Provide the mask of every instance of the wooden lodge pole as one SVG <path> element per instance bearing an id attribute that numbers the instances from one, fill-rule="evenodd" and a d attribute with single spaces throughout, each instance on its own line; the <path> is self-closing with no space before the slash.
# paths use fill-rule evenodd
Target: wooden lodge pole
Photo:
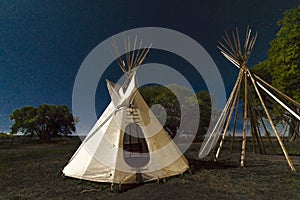
<path id="1" fill-rule="evenodd" d="M 232 105 L 230 101 L 231 106 L 230 108 L 230 112 L 228 116 L 227 120 L 221 140 L 214 160 L 217 161 L 225 138 L 227 130 L 228 130 L 229 125 L 232 115 L 234 108 L 235 107 L 240 88 L 242 76 L 242 73 L 240 73 L 236 82 L 236 84 L 234 88 L 233 94 L 229 100 L 232 101 L 233 99 Z"/>
<path id="2" fill-rule="evenodd" d="M 245 158 L 246 142 L 247 125 L 247 106 L 248 102 L 246 101 L 248 101 L 247 88 L 247 79 L 246 70 L 244 73 L 244 91 L 245 89 L 244 94 L 244 116 L 243 133 L 242 147 L 241 158 L 241 167 L 244 167 L 245 162 Z"/>
<path id="3" fill-rule="evenodd" d="M 230 153 L 234 152 L 233 151 L 233 144 L 235 140 L 236 125 L 238 113 L 239 107 L 240 89 L 238 92 L 239 92 L 238 95 L 235 107 L 236 111 L 235 109 L 235 115 L 234 122 L 233 127 L 234 125 L 233 129 L 231 142 Z"/>
<path id="4" fill-rule="evenodd" d="M 262 98 L 260 93 L 258 89 L 255 81 L 252 75 L 248 69 L 248 71 L 249 75 L 252 82 L 254 86 L 256 92 L 262 105 L 265 112 L 272 128 L 275 134 L 283 152 L 288 163 L 292 171 L 296 171 L 296 170 L 292 161 L 283 143 L 277 130 L 269 113 Z"/>
<path id="5" fill-rule="evenodd" d="M 276 88 L 269 84 L 258 76 L 254 74 L 255 78 L 256 78 L 263 83 L 275 91 L 279 94 L 281 95 L 290 102 L 294 104 L 295 105 L 300 108 L 300 103 L 291 98 Z"/>

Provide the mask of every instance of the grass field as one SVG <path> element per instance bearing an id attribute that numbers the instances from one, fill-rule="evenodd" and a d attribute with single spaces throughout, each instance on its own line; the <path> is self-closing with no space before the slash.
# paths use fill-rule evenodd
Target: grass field
<path id="1" fill-rule="evenodd" d="M 224 148 L 221 154 L 218 162 L 212 161 L 212 156 L 208 156 L 205 160 L 197 160 L 197 154 L 201 144 L 193 144 L 185 155 L 188 157 L 193 174 L 186 173 L 180 176 L 168 178 L 164 183 L 157 184 L 156 182 L 144 184 L 134 188 L 129 189 L 121 193 L 114 193 L 110 192 L 110 184 L 105 184 L 79 180 L 63 176 L 61 171 L 79 145 L 80 141 L 74 140 L 43 144 L 38 144 L 0 145 L 0 199 L 109 199 L 214 199 L 300 199 L 300 143 L 286 143 L 288 150 L 292 153 L 291 157 L 296 167 L 297 171 L 292 173 L 283 155 L 264 155 L 252 153 L 252 144 L 248 142 L 246 154 L 246 168 L 239 168 L 240 152 L 240 141 L 236 141 L 234 145 L 234 150 L 232 154 L 229 151 L 230 144 L 229 141 L 225 142 Z M 280 152 L 278 146 L 276 151 Z"/>

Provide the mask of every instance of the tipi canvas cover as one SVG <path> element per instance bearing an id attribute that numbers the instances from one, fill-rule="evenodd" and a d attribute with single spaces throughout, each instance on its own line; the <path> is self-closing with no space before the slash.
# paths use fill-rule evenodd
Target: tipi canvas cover
<path id="1" fill-rule="evenodd" d="M 188 163 L 186 159 L 160 123 L 146 103 L 136 87 L 135 70 L 133 70 L 127 78 L 123 86 L 117 85 L 107 81 L 107 86 L 112 100 L 102 115 L 88 134 L 63 171 L 66 176 L 82 179 L 100 182 L 107 182 L 120 184 L 137 183 L 149 181 L 181 174 L 189 168 Z"/>

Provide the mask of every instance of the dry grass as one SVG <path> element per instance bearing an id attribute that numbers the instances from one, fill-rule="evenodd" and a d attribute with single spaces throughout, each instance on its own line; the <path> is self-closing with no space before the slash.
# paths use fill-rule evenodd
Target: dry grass
<path id="1" fill-rule="evenodd" d="M 200 146 L 196 144 L 192 145 L 190 149 L 186 154 L 189 160 L 193 173 L 192 175 L 187 173 L 177 177 L 170 178 L 164 183 L 159 184 L 155 183 L 150 183 L 144 184 L 121 193 L 111 193 L 109 189 L 109 184 L 96 183 L 69 178 L 63 176 L 61 171 L 80 143 L 74 142 L 63 143 L 8 146 L 0 148 L 0 199 L 106 199 L 110 198 L 117 199 L 229 199 L 300 199 L 300 143 L 295 143 L 287 144 L 289 150 L 293 152 L 292 158 L 299 172 L 294 173 L 290 171 L 289 167 L 282 155 L 263 155 L 251 153 L 253 147 L 248 142 L 246 157 L 246 168 L 239 168 L 239 162 L 240 156 L 239 152 L 240 144 L 236 141 L 235 148 L 233 155 L 229 153 L 229 142 L 225 142 L 224 150 L 222 151 L 218 162 L 211 161 L 212 155 L 203 160 L 197 160 L 196 156 Z"/>

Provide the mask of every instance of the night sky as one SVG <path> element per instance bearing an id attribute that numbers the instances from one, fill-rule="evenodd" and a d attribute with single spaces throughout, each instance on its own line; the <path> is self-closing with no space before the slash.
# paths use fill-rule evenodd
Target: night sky
<path id="1" fill-rule="evenodd" d="M 48 0 L 40 1 L 31 1 L 27 0 L 13 1 L 1 0 L 0 6 L 0 131 L 8 131 L 12 123 L 8 118 L 12 111 L 27 105 L 37 106 L 43 103 L 68 105 L 72 109 L 72 91 L 75 78 L 80 65 L 91 50 L 104 40 L 117 33 L 130 29 L 140 27 L 162 27 L 176 30 L 189 36 L 202 45 L 209 53 L 217 65 L 226 84 L 226 90 L 230 91 L 237 74 L 236 68 L 230 65 L 217 49 L 217 41 L 221 39 L 225 29 L 231 29 L 238 26 L 243 32 L 248 25 L 260 34 L 254 48 L 249 64 L 253 65 L 266 58 L 270 40 L 274 39 L 278 28 L 276 21 L 281 18 L 284 10 L 300 5 L 300 0 L 277 1 L 265 0 L 229 0 L 225 1 L 209 0 L 201 1 L 197 0 L 185 1 L 174 0 L 170 1 L 126 1 L 122 0 L 114 1 L 85 1 L 81 0 L 65 1 L 52 1 Z M 97 98 L 96 109 L 99 115 L 109 102 L 104 82 L 99 84 L 97 93 L 105 93 L 104 98 Z M 107 73 L 105 78 L 115 80 L 119 74 Z M 148 62 L 155 61 L 156 56 L 152 56 Z M 199 86 L 196 90 L 203 89 Z"/>

